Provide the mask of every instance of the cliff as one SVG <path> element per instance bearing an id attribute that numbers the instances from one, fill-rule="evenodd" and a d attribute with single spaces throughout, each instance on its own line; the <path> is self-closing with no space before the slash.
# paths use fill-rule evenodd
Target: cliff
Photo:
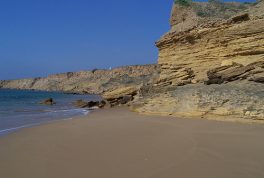
<path id="1" fill-rule="evenodd" d="M 71 72 L 60 74 L 51 75 L 47 77 L 43 78 L 37 78 L 16 80 L 6 81 L 0 81 L 0 88 L 19 89 L 41 90 L 50 91 L 60 91 L 72 93 L 93 94 L 100 94 L 106 91 L 110 91 L 121 87 L 136 86 L 138 87 L 144 83 L 148 83 L 155 79 L 158 75 L 159 71 L 159 67 L 156 65 L 139 65 L 137 66 L 129 66 L 121 67 L 110 70 L 97 70 L 89 71 Z"/>
<path id="2" fill-rule="evenodd" d="M 220 13 L 216 14 L 211 18 L 199 16 L 195 7 L 189 6 L 173 5 L 171 21 L 172 29 L 161 38 L 156 44 L 159 49 L 159 56 L 158 63 L 161 67 L 161 72 L 158 81 L 152 86 L 147 86 L 142 89 L 142 93 L 135 105 L 134 109 L 139 112 L 146 113 L 151 113 L 189 117 L 226 118 L 230 120 L 236 118 L 261 120 L 264 119 L 264 89 L 264 4 L 263 1 L 253 5 L 249 5 L 242 11 L 234 13 L 235 11 L 230 12 L 230 18 L 223 17 Z"/>
<path id="3" fill-rule="evenodd" d="M 218 67 L 225 66 L 229 66 L 229 67 L 219 68 L 219 70 L 231 67 L 235 63 L 234 71 L 238 68 L 252 64 L 255 62 L 263 61 L 264 51 L 264 20 L 263 16 L 257 17 L 252 16 L 248 13 L 247 13 L 237 15 L 230 19 L 226 20 L 221 20 L 214 22 L 208 21 L 198 26 L 194 26 L 183 31 L 173 31 L 168 33 L 159 40 L 156 44 L 159 49 L 159 58 L 158 62 L 162 67 L 159 84 L 162 85 L 180 85 L 188 83 L 193 83 L 208 81 L 208 72 Z M 249 77 L 254 77 L 254 73 L 259 73 L 257 68 Z M 173 13 L 172 19 L 175 19 L 176 14 Z M 191 11 L 190 7 L 187 7 L 188 11 Z M 184 12 L 186 10 L 182 7 L 177 7 L 183 9 Z M 187 21 L 189 20 L 184 20 L 181 25 Z M 255 12 L 252 8 L 251 12 Z M 195 13 L 194 9 L 191 13 Z M 189 21 L 188 24 L 186 28 L 189 27 Z"/>

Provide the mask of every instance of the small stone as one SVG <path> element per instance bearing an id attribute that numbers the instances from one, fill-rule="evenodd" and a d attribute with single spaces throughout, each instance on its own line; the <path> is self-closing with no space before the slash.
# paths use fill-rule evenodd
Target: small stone
<path id="1" fill-rule="evenodd" d="M 54 102 L 53 98 L 49 98 L 45 100 L 44 99 L 41 103 L 40 101 L 40 104 L 47 105 L 53 105 L 57 103 L 55 102 Z"/>

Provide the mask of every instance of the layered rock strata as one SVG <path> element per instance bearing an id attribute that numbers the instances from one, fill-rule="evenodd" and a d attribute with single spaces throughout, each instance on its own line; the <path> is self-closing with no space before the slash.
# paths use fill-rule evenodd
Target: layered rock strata
<path id="1" fill-rule="evenodd" d="M 178 85 L 201 82 L 208 80 L 207 72 L 216 68 L 223 66 L 232 66 L 234 63 L 243 66 L 247 66 L 253 63 L 264 60 L 264 19 L 260 19 L 241 21 L 238 22 L 231 19 L 229 22 L 224 22 L 216 25 L 211 24 L 207 27 L 198 27 L 192 30 L 181 33 L 169 33 L 156 43 L 160 51 L 158 63 L 161 65 L 161 73 L 158 85 Z M 232 18 L 237 20 L 236 17 Z"/>
<path id="2" fill-rule="evenodd" d="M 214 119 L 218 118 L 231 120 L 236 118 L 243 121 L 252 120 L 264 120 L 264 84 L 263 86 L 264 77 L 264 3 L 260 2 L 253 7 L 253 5 L 248 9 L 235 15 L 228 19 L 221 18 L 217 20 L 210 20 L 206 19 L 203 23 L 196 21 L 198 17 L 193 8 L 174 5 L 171 21 L 173 23 L 171 31 L 164 35 L 156 44 L 159 49 L 159 58 L 158 63 L 161 67 L 161 72 L 158 81 L 152 86 L 145 86 L 140 90 L 142 91 L 134 103 L 133 109 L 142 113 L 150 113 L 179 116 L 184 117 L 202 117 Z M 181 17 L 187 13 L 186 18 L 178 18 L 177 13 Z M 189 16 L 196 18 L 188 19 Z M 193 19 L 197 23 L 192 23 Z"/>

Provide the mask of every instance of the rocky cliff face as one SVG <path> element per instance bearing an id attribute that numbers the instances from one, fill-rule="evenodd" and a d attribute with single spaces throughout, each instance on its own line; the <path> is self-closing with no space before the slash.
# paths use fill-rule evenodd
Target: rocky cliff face
<path id="1" fill-rule="evenodd" d="M 247 14 L 242 14 L 225 21 L 220 21 L 216 23 L 208 23 L 183 32 L 177 32 L 168 33 L 157 42 L 157 46 L 160 50 L 159 57 L 159 63 L 162 67 L 160 78 L 159 85 L 180 85 L 190 83 L 204 82 L 208 80 L 208 71 L 212 70 L 218 67 L 224 66 L 241 65 L 241 67 L 249 65 L 255 62 L 263 61 L 264 55 L 264 18 L 258 18 L 250 20 L 250 16 Z M 252 68 L 252 75 L 261 71 L 260 67 L 257 66 Z M 255 76 L 247 76 L 251 78 Z"/>
<path id="2" fill-rule="evenodd" d="M 156 65 L 145 65 L 141 66 L 128 66 L 124 67 L 116 68 L 112 70 L 96 70 L 92 71 L 70 72 L 68 73 L 51 75 L 45 78 L 38 78 L 17 80 L 7 81 L 0 81 L 0 88 L 21 89 L 43 90 L 48 91 L 61 91 L 73 93 L 79 93 L 100 94 L 106 91 L 113 90 L 116 88 L 131 86 L 136 86 L 138 87 L 145 83 L 151 82 L 153 80 L 158 76 L 159 71 L 159 67 Z"/>
<path id="3" fill-rule="evenodd" d="M 235 15 L 228 19 L 222 18 L 211 20 L 207 18 L 202 22 L 193 8 L 176 5 L 173 7 L 173 11 L 171 19 L 172 26 L 172 30 L 163 36 L 156 44 L 159 49 L 159 58 L 158 63 L 161 67 L 161 72 L 158 82 L 148 92 L 143 94 L 143 104 L 135 110 L 140 112 L 151 113 L 156 113 L 179 116 L 194 116 L 196 117 L 217 116 L 259 119 L 264 119 L 264 91 L 263 93 L 264 81 L 264 3 L 261 2 L 255 6 L 251 6 L 246 10 Z"/>

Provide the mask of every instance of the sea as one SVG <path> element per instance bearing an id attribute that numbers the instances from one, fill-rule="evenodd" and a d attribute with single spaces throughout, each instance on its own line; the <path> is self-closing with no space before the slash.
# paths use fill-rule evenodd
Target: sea
<path id="1" fill-rule="evenodd" d="M 77 116 L 87 115 L 90 111 L 88 109 L 84 109 L 76 108 L 71 103 L 80 99 L 87 101 L 94 100 L 92 101 L 100 100 L 100 96 L 94 95 L 84 95 L 68 94 L 57 92 L 30 91 L 28 90 L 20 90 L 0 89 L 0 136 L 16 131 L 23 128 L 30 127 L 46 123 L 54 122 L 60 120 L 66 120 L 71 119 Z M 56 103 L 57 104 L 50 106 L 38 104 L 48 98 L 53 98 Z"/>

